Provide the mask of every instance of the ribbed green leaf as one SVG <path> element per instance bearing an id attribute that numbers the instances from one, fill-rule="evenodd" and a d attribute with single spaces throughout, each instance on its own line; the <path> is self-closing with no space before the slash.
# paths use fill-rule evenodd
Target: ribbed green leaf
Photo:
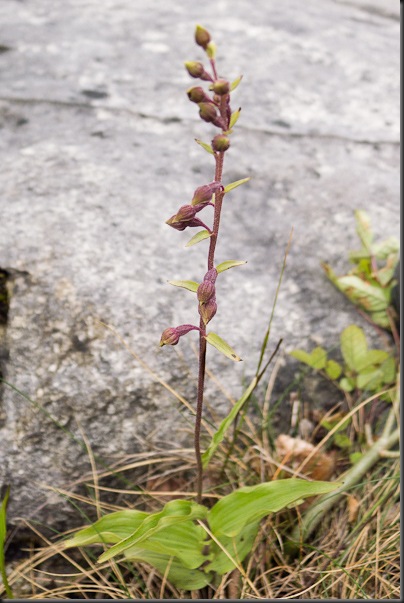
<path id="1" fill-rule="evenodd" d="M 148 516 L 133 534 L 113 546 L 99 557 L 99 562 L 105 561 L 117 555 L 122 553 L 127 549 L 132 546 L 143 544 L 149 538 L 156 535 L 161 530 L 173 525 L 195 519 L 203 519 L 206 515 L 206 508 L 191 501 L 181 500 L 173 500 L 166 504 L 162 511 Z"/>
<path id="2" fill-rule="evenodd" d="M 355 303 L 361 305 L 366 311 L 370 312 L 383 310 L 388 307 L 389 299 L 389 294 L 379 286 L 371 284 L 354 275 L 350 275 L 337 278 L 335 283 L 338 288 L 345 293 L 348 298 Z"/>
<path id="3" fill-rule="evenodd" d="M 228 260 L 223 262 L 216 266 L 216 269 L 218 273 L 220 273 L 228 269 L 246 264 L 247 263 L 246 261 L 232 260 Z"/>
<path id="4" fill-rule="evenodd" d="M 97 543 L 103 543 L 114 544 L 128 537 L 136 531 L 143 522 L 150 514 L 135 510 L 123 510 L 108 514 L 101 518 L 92 525 L 79 531 L 71 538 L 63 543 L 66 548 L 82 546 Z"/>
<path id="5" fill-rule="evenodd" d="M 310 496 L 327 493 L 332 491 L 342 484 L 334 482 L 309 482 L 302 479 L 292 478 L 264 483 L 258 485 L 241 488 L 226 496 L 216 503 L 208 513 L 208 522 L 212 532 L 216 536 L 224 535 L 230 537 L 236 536 L 249 524 L 258 521 L 268 514 L 276 512 L 299 500 Z"/>
<path id="6" fill-rule="evenodd" d="M 219 541 L 224 548 L 235 561 L 240 564 L 245 558 L 251 550 L 259 528 L 259 521 L 250 524 L 243 528 L 237 536 L 232 537 L 220 536 Z M 234 569 L 235 565 L 218 544 L 211 540 L 210 550 L 213 557 L 212 561 L 204 567 L 206 571 L 213 571 L 220 575 L 228 572 Z"/>
<path id="7" fill-rule="evenodd" d="M 196 569 L 190 569 L 186 567 L 177 559 L 170 556 L 151 551 L 148 551 L 140 547 L 132 547 L 124 552 L 124 556 L 131 561 L 138 561 L 148 563 L 157 569 L 164 576 L 169 566 L 169 570 L 167 576 L 168 581 L 178 588 L 191 591 L 200 589 L 207 585 L 212 579 L 212 574 Z"/>

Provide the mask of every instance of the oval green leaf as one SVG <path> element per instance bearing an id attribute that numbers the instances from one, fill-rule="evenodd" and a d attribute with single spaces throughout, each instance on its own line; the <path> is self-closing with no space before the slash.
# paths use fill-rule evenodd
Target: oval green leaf
<path id="1" fill-rule="evenodd" d="M 350 325 L 343 330 L 340 337 L 341 343 L 341 351 L 344 359 L 349 368 L 358 373 L 364 365 L 368 352 L 368 348 L 365 335 L 362 329 L 355 325 Z"/>
<path id="2" fill-rule="evenodd" d="M 233 267 L 243 265 L 247 263 L 246 261 L 232 260 L 228 260 L 223 262 L 216 266 L 216 269 L 218 273 L 220 273 Z"/>
<path id="3" fill-rule="evenodd" d="M 206 230 L 202 230 L 194 235 L 188 242 L 185 246 L 185 247 L 189 247 L 194 245 L 212 236 L 212 235 L 213 234 Z"/>
<path id="4" fill-rule="evenodd" d="M 232 91 L 236 89 L 240 83 L 243 77 L 243 75 L 240 75 L 231 83 L 230 87 L 230 91 Z"/>
<path id="5" fill-rule="evenodd" d="M 241 108 L 239 108 L 239 109 L 233 112 L 230 119 L 229 125 L 229 129 L 230 129 L 235 125 L 239 118 L 241 110 Z"/>
<path id="6" fill-rule="evenodd" d="M 214 155 L 214 152 L 211 146 L 211 145 L 208 144 L 198 139 L 195 139 L 195 140 L 204 150 L 213 155 Z"/>
<path id="7" fill-rule="evenodd" d="M 236 353 L 230 345 L 225 342 L 222 338 L 215 333 L 211 332 L 211 333 L 207 334 L 205 338 L 207 342 L 227 357 L 236 362 L 238 362 L 242 360 Z"/>
<path id="8" fill-rule="evenodd" d="M 227 193 L 237 187 L 249 181 L 250 180 L 250 176 L 246 178 L 242 179 L 229 184 L 224 187 L 224 192 Z"/>
<path id="9" fill-rule="evenodd" d="M 174 286 L 187 289 L 188 290 L 194 292 L 196 292 L 199 286 L 198 282 L 185 280 L 178 281 L 174 280 L 172 281 L 168 281 L 168 283 Z"/>

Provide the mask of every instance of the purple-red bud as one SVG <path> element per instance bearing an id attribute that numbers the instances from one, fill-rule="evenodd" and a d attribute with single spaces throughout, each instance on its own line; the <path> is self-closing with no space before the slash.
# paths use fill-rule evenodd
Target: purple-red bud
<path id="1" fill-rule="evenodd" d="M 169 225 L 175 227 L 176 224 L 188 222 L 194 218 L 197 210 L 191 205 L 185 205 L 181 206 L 177 213 L 165 222 Z"/>
<path id="2" fill-rule="evenodd" d="M 199 114 L 201 118 L 202 119 L 207 122 L 214 122 L 217 120 L 218 116 L 216 109 L 213 104 L 208 103 L 204 102 L 200 102 L 202 103 L 199 103 Z"/>
<path id="3" fill-rule="evenodd" d="M 212 149 L 217 152 L 225 152 L 230 146 L 230 140 L 228 136 L 221 134 L 219 134 L 215 136 L 211 142 Z"/>
<path id="4" fill-rule="evenodd" d="M 180 337 L 175 328 L 170 327 L 164 330 L 161 336 L 160 343 L 160 347 L 164 346 L 165 345 L 176 345 L 178 342 Z"/>
<path id="5" fill-rule="evenodd" d="M 177 345 L 178 341 L 179 341 L 180 337 L 186 334 L 192 330 L 199 330 L 199 328 L 193 325 L 185 324 L 174 328 L 172 327 L 165 329 L 161 335 L 160 346 L 161 347 L 165 345 Z"/>
<path id="6" fill-rule="evenodd" d="M 206 29 L 199 25 L 196 26 L 195 35 L 195 40 L 198 45 L 205 49 L 209 43 L 211 39 L 211 37 L 209 33 Z"/>
<path id="7" fill-rule="evenodd" d="M 207 81 L 212 81 L 212 77 L 206 72 L 202 63 L 197 61 L 190 61 L 185 63 L 185 66 L 190 76 L 194 78 L 198 78 Z"/>
<path id="8" fill-rule="evenodd" d="M 197 290 L 197 298 L 200 303 L 203 304 L 207 303 L 215 294 L 215 287 L 214 283 L 208 280 L 204 280 L 199 286 Z"/>
<path id="9" fill-rule="evenodd" d="M 219 189 L 223 189 L 223 185 L 221 183 L 213 181 L 211 183 L 198 187 L 194 192 L 193 198 L 191 202 L 193 206 L 201 204 L 205 204 L 210 202 L 214 193 Z"/>
<path id="10" fill-rule="evenodd" d="M 195 103 L 206 102 L 212 102 L 211 100 L 202 87 L 196 86 L 187 90 L 187 94 L 190 101 Z"/>
<path id="11" fill-rule="evenodd" d="M 210 87 L 210 89 L 214 91 L 214 93 L 220 96 L 227 95 L 230 91 L 230 84 L 227 80 L 221 79 L 217 79 Z"/>
<path id="12" fill-rule="evenodd" d="M 198 307 L 198 311 L 205 325 L 207 325 L 210 320 L 215 316 L 217 309 L 216 299 L 217 298 L 213 297 L 205 303 L 200 303 Z"/>
<path id="13" fill-rule="evenodd" d="M 218 275 L 216 268 L 211 268 L 213 269 L 208 270 L 204 277 L 204 281 L 208 281 L 212 283 L 215 283 Z"/>

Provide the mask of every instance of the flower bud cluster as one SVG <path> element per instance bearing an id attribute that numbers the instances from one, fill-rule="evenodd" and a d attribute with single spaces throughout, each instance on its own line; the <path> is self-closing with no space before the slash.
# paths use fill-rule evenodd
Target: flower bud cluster
<path id="1" fill-rule="evenodd" d="M 216 296 L 215 283 L 217 276 L 217 271 L 214 267 L 206 273 L 203 281 L 199 286 L 197 290 L 197 297 L 199 302 L 198 311 L 205 325 L 213 318 L 217 311 Z"/>
<path id="2" fill-rule="evenodd" d="M 213 99 L 199 86 L 192 87 L 186 92 L 190 101 L 198 104 L 199 108 L 199 115 L 201 119 L 225 131 L 229 129 L 229 124 L 231 115 L 231 111 L 229 103 L 230 99 L 230 84 L 227 80 L 217 77 L 215 68 L 213 67 L 214 78 L 209 74 L 202 63 L 198 61 L 190 61 L 185 63 L 185 67 L 191 77 L 211 82 L 209 90 L 213 92 Z M 213 43 L 209 32 L 204 28 L 198 25 L 195 32 L 195 42 L 204 49 L 210 59 L 212 65 L 214 65 L 211 52 Z M 224 148 L 215 152 L 224 152 L 228 148 Z"/>

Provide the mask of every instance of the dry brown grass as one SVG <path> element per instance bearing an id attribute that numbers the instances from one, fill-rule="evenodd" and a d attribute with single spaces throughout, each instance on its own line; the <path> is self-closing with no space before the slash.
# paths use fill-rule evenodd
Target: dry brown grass
<path id="1" fill-rule="evenodd" d="M 379 460 L 355 488 L 345 495 L 324 517 L 314 536 L 300 547 L 296 555 L 287 554 L 288 536 L 305 511 L 304 505 L 270 517 L 263 522 L 251 554 L 244 563 L 242 574 L 237 570 L 223 576 L 219 584 L 196 592 L 179 591 L 154 569 L 145 564 L 111 560 L 103 564 L 95 563 L 102 547 L 89 547 L 81 549 L 63 549 L 62 535 L 49 539 L 35 526 L 27 523 L 36 544 L 28 546 L 23 561 L 11 562 L 8 567 L 9 583 L 15 597 L 27 599 L 183 599 L 196 598 L 219 599 L 400 599 L 399 458 L 388 456 Z M 110 470 L 99 469 L 84 434 L 92 471 L 72 488 L 57 491 L 62 496 L 81 508 L 94 519 L 108 512 L 124 508 L 134 508 L 155 512 L 171 498 L 194 497 L 195 462 L 193 449 L 153 450 L 110 462 Z M 208 505 L 238 486 L 250 485 L 275 478 L 306 474 L 315 478 L 312 467 L 322 469 L 326 458 L 329 475 L 319 479 L 329 479 L 333 470 L 335 479 L 347 465 L 346 456 L 330 455 L 330 436 L 326 434 L 321 441 L 308 448 L 307 462 L 291 450 L 273 448 L 267 429 L 260 428 L 268 424 L 270 378 L 260 427 L 248 415 L 244 416 L 236 443 L 225 442 L 213 458 L 205 477 L 204 490 L 206 494 L 204 504 Z M 118 473 L 131 485 L 123 489 L 112 486 Z M 357 450 L 358 432 L 353 421 L 348 431 Z M 366 406 L 363 402 L 358 406 L 361 410 Z M 0 595 L 5 595 L 0 584 Z"/>

